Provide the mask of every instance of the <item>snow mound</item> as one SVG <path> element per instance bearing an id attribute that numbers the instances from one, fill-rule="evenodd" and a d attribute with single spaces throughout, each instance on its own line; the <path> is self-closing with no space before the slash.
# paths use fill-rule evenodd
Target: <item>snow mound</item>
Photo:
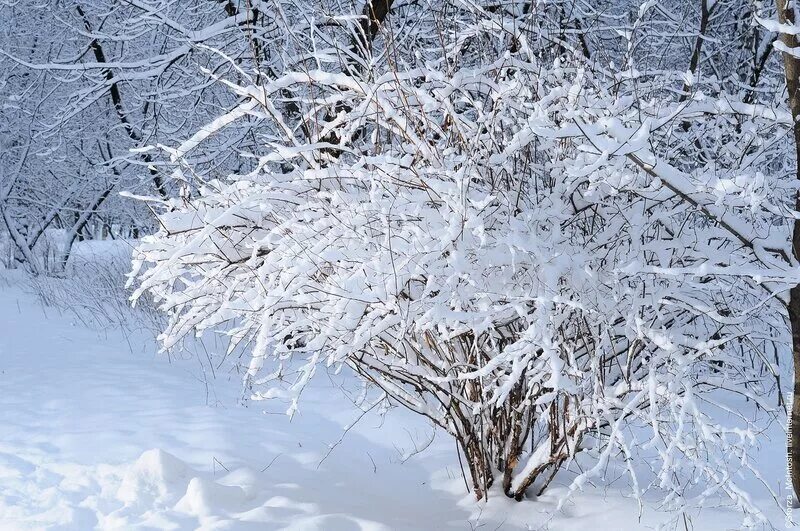
<path id="1" fill-rule="evenodd" d="M 83 469 L 71 468 L 71 482 L 81 484 L 88 488 L 93 486 L 76 479 L 80 477 L 95 477 L 98 490 L 77 498 L 85 498 L 80 505 L 94 509 L 96 519 L 99 527 L 105 529 L 162 528 L 167 529 L 239 529 L 245 521 L 262 529 L 277 529 L 382 531 L 390 528 L 378 522 L 344 513 L 326 513 L 317 505 L 274 494 L 274 486 L 268 483 L 265 476 L 247 468 L 237 468 L 221 477 L 216 478 L 195 468 L 169 452 L 156 448 L 145 451 L 134 462 L 117 466 L 103 465 Z M 75 515 L 69 513 L 62 522 L 76 523 Z"/>
<path id="2" fill-rule="evenodd" d="M 208 516 L 218 513 L 221 509 L 227 512 L 241 510 L 248 498 L 243 488 L 236 486 L 228 486 L 194 476 L 190 481 L 184 496 L 180 499 L 175 507 L 177 511 L 199 516 Z"/>
<path id="3" fill-rule="evenodd" d="M 188 474 L 189 468 L 184 462 L 172 455 L 160 449 L 153 449 L 145 452 L 140 457 L 128 470 L 124 475 L 120 486 L 117 492 L 117 498 L 126 504 L 149 503 L 168 500 L 175 491 L 175 486 L 184 481 Z"/>

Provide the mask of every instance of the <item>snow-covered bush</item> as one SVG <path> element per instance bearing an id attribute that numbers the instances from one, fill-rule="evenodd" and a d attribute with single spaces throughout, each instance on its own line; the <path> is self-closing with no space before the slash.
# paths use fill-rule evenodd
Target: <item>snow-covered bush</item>
<path id="1" fill-rule="evenodd" d="M 796 185 L 785 176 L 781 139 L 792 121 L 778 105 L 744 103 L 713 84 L 714 97 L 677 91 L 686 78 L 669 71 L 638 72 L 631 63 L 615 69 L 588 59 L 565 43 L 548 50 L 530 44 L 548 34 L 548 19 L 489 12 L 457 3 L 449 43 L 417 60 L 373 62 L 367 74 L 339 66 L 337 55 L 319 49 L 314 68 L 287 71 L 248 86 L 223 79 L 243 103 L 174 150 L 177 177 L 188 181 L 183 156 L 235 119 L 257 120 L 269 152 L 250 173 L 208 180 L 169 203 L 160 216 L 161 231 L 143 239 L 135 257 L 136 296 L 153 294 L 171 319 L 161 339 L 169 349 L 185 335 L 226 325 L 232 346 L 253 343 L 246 383 L 256 398 L 289 397 L 295 410 L 300 392 L 319 364 L 350 367 L 393 401 L 430 419 L 458 440 L 478 499 L 497 481 L 507 495 L 521 500 L 529 489 L 543 490 L 558 470 L 586 448 L 597 463 L 574 479 L 574 489 L 602 471 L 611 457 L 628 463 L 634 492 L 663 488 L 670 508 L 724 493 L 749 514 L 755 511 L 734 477 L 749 470 L 747 448 L 755 442 L 758 426 L 747 413 L 732 408 L 731 396 L 742 395 L 764 410 L 774 409 L 778 354 L 787 348 L 784 292 L 799 279 L 787 245 L 789 204 Z M 654 455 L 652 478 L 638 478 L 631 463 L 646 451 Z"/>

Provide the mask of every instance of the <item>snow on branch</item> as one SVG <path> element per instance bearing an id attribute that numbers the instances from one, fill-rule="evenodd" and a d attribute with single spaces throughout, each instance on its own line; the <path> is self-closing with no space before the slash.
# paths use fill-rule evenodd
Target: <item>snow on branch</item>
<path id="1" fill-rule="evenodd" d="M 160 214 L 161 231 L 143 239 L 136 256 L 137 297 L 150 292 L 171 318 L 162 338 L 166 347 L 175 346 L 183 335 L 226 326 L 233 342 L 251 341 L 254 346 L 245 381 L 256 398 L 288 397 L 291 412 L 317 364 L 349 367 L 397 403 L 427 417 L 454 436 L 466 458 L 476 496 L 486 496 L 493 483 L 514 499 L 545 488 L 554 474 L 582 452 L 594 457 L 594 466 L 576 477 L 572 490 L 601 473 L 609 459 L 649 459 L 654 476 L 640 479 L 630 468 L 634 490 L 662 489 L 670 506 L 681 508 L 722 492 L 754 522 L 761 516 L 734 479 L 748 470 L 747 450 L 755 441 L 758 424 L 737 411 L 729 396 L 738 394 L 774 410 L 763 398 L 775 390 L 777 369 L 767 352 L 786 347 L 782 295 L 800 279 L 784 236 L 796 214 L 787 200 L 796 186 L 782 179 L 779 139 L 792 123 L 785 109 L 733 98 L 730 94 L 688 98 L 662 88 L 680 77 L 658 72 L 627 78 L 591 65 L 585 57 L 530 50 L 534 34 L 550 35 L 547 16 L 516 25 L 515 13 L 482 14 L 479 22 L 471 22 L 470 7 L 460 4 L 451 29 L 454 43 L 415 62 L 412 50 L 396 62 L 375 63 L 369 73 L 320 68 L 288 70 L 250 87 L 224 81 L 244 102 L 170 152 L 177 160 L 233 120 L 257 117 L 268 149 L 252 171 L 204 182 L 196 194 Z M 481 42 L 480 51 L 465 52 L 473 39 Z"/>

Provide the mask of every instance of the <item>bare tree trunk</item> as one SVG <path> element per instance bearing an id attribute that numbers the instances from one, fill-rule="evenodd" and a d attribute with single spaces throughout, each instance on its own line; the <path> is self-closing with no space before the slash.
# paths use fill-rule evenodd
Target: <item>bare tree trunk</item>
<path id="1" fill-rule="evenodd" d="M 797 429 L 791 431 L 792 436 L 788 442 L 789 459 L 792 464 L 791 471 L 793 487 L 796 497 L 800 499 L 800 284 L 790 290 L 790 298 L 788 311 L 792 337 L 794 372 L 793 405 L 789 424 Z M 783 55 L 789 106 L 794 120 L 794 134 L 797 159 L 796 176 L 800 180 L 800 109 L 800 59 L 784 51 Z M 779 20 L 781 24 L 793 25 L 795 21 L 795 14 L 791 3 L 787 0 L 776 0 Z M 792 235 L 793 256 L 800 260 L 800 220 L 795 220 Z M 800 44 L 796 35 L 782 33 L 780 37 L 787 48 L 798 50 Z M 800 196 L 795 196 L 795 209 L 800 211 Z"/>
<path id="2" fill-rule="evenodd" d="M 388 17 L 394 0 L 366 0 L 363 8 L 359 25 L 352 40 L 351 51 L 352 57 L 345 57 L 343 66 L 345 71 L 351 75 L 357 77 L 366 73 L 367 62 L 370 55 L 372 44 L 380 29 Z M 335 107 L 334 111 L 324 118 L 328 121 L 332 121 L 337 114 L 343 111 L 347 113 L 351 110 L 347 104 L 340 102 Z M 336 131 L 331 131 L 321 140 L 337 146 L 340 140 Z M 336 158 L 341 151 L 337 148 L 325 150 Z M 356 136 L 361 133 L 357 131 Z"/>
<path id="3" fill-rule="evenodd" d="M 40 268 L 38 263 L 32 251 L 25 238 L 16 228 L 13 221 L 8 214 L 2 202 L 0 202 L 0 213 L 6 226 L 8 232 L 15 247 L 21 255 L 21 259 L 16 259 L 20 262 L 26 265 L 32 273 L 37 274 Z"/>
<path id="4" fill-rule="evenodd" d="M 112 71 L 109 69 L 104 69 L 103 74 L 106 80 L 109 84 L 109 92 L 117 115 L 123 128 L 127 135 L 134 143 L 136 147 L 141 147 L 140 144 L 143 138 L 142 133 L 134 128 L 123 105 L 121 91 Z M 167 199 L 168 195 L 163 178 L 159 172 L 151 165 L 152 159 L 149 154 L 143 153 L 142 158 L 146 164 L 156 190 L 163 199 Z M 98 39 L 94 38 L 89 45 L 98 63 L 105 63 L 107 62 L 104 50 Z M 76 10 L 83 20 L 86 31 L 90 33 L 94 30 L 86 14 L 81 6 L 77 6 Z"/>
<path id="5" fill-rule="evenodd" d="M 68 230 L 63 243 L 64 247 L 61 251 L 55 265 L 57 272 L 63 272 L 66 268 L 67 263 L 74 243 L 84 229 L 87 223 L 97 210 L 107 198 L 113 189 L 113 185 L 101 192 L 87 209 L 79 215 L 72 228 Z"/>
<path id="6" fill-rule="evenodd" d="M 356 51 L 360 48 L 363 52 L 369 49 L 381 26 L 389 14 L 393 0 L 367 0 L 362 11 L 362 17 L 360 21 L 360 30 L 356 35 L 356 42 L 354 42 L 354 47 Z"/>
<path id="7" fill-rule="evenodd" d="M 694 45 L 689 67 L 689 72 L 692 76 L 696 75 L 697 70 L 699 66 L 701 57 L 702 49 L 710 18 L 716 4 L 709 7 L 708 0 L 701 0 L 701 13 L 700 24 L 697 37 Z M 689 98 L 691 91 L 691 87 L 687 79 L 684 83 L 681 96 L 678 101 L 684 101 Z"/>

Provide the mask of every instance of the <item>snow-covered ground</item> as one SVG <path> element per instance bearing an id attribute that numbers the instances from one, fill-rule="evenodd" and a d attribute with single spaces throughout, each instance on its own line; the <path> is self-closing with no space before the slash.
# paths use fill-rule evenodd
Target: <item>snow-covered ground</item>
<path id="1" fill-rule="evenodd" d="M 494 493 L 488 503 L 477 503 L 467 494 L 452 441 L 409 413 L 393 409 L 385 417 L 370 411 L 351 429 L 343 433 L 361 414 L 329 377 L 318 377 L 291 423 L 283 413 L 286 405 L 261 402 L 237 406 L 237 381 L 221 377 L 207 386 L 196 359 L 167 360 L 145 336 L 127 336 L 118 330 L 90 330 L 70 317 L 43 306 L 23 288 L 20 274 L 0 271 L 0 529 L 295 529 L 346 530 L 532 529 L 577 530 L 653 529 L 673 516 L 657 509 L 658 499 L 650 498 L 641 511 L 637 502 L 626 495 L 629 487 L 610 470 L 604 482 L 586 486 L 559 510 L 556 506 L 572 476 L 565 472 L 542 498 L 516 503 Z M 762 437 L 763 478 L 783 496 L 783 440 L 779 425 Z M 739 529 L 742 518 L 734 510 L 709 508 L 680 518 L 678 529 Z M 775 529 L 784 527 L 784 516 L 779 505 L 754 484 L 752 494 Z"/>

